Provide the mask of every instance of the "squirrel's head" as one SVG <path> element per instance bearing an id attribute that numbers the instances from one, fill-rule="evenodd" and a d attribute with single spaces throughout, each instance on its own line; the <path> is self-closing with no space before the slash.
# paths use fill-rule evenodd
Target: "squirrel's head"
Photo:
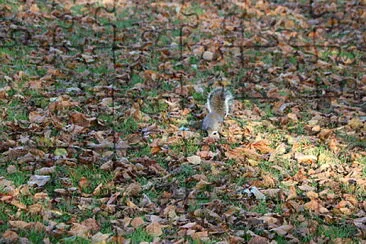
<path id="1" fill-rule="evenodd" d="M 219 138 L 219 132 L 223 118 L 219 114 L 215 113 L 209 113 L 204 119 L 202 123 L 202 129 L 207 131 L 209 137 L 215 138 Z"/>
<path id="2" fill-rule="evenodd" d="M 217 130 L 207 130 L 208 136 L 209 137 L 216 139 L 219 139 L 220 138 L 219 131 Z"/>

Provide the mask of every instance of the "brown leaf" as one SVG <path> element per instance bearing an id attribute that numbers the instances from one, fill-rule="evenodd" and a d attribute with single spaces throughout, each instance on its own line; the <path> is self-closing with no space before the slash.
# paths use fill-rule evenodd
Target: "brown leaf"
<path id="1" fill-rule="evenodd" d="M 76 112 L 71 114 L 71 119 L 72 123 L 82 127 L 86 127 L 86 128 L 91 126 L 93 121 L 97 120 L 95 119 L 97 118 L 89 118 L 85 115 L 81 113 Z"/>
<path id="2" fill-rule="evenodd" d="M 153 222 L 147 226 L 146 227 L 145 229 L 147 233 L 148 233 L 153 236 L 159 236 L 163 234 L 162 229 L 162 225 L 157 222 Z"/>
<path id="3" fill-rule="evenodd" d="M 194 156 L 187 157 L 187 161 L 191 164 L 195 165 L 199 165 L 201 162 L 201 158 L 199 156 L 193 155 Z"/>
<path id="4" fill-rule="evenodd" d="M 32 226 L 33 224 L 34 223 L 30 223 L 22 221 L 10 221 L 8 222 L 11 227 L 19 229 L 23 229 L 23 230 L 28 228 Z"/>
<path id="5" fill-rule="evenodd" d="M 19 209 L 23 209 L 23 210 L 27 208 L 25 204 L 22 203 L 17 200 L 13 200 L 9 203 L 12 205 L 18 208 Z"/>
<path id="6" fill-rule="evenodd" d="M 81 224 L 85 226 L 90 230 L 94 232 L 99 231 L 100 229 L 100 228 L 96 220 L 92 218 L 88 218 L 90 219 L 87 219 L 80 223 Z"/>
<path id="7" fill-rule="evenodd" d="M 328 141 L 328 146 L 333 153 L 337 154 L 340 150 L 339 144 L 337 140 L 338 139 L 333 138 Z"/>
<path id="8" fill-rule="evenodd" d="M 86 177 L 81 177 L 81 178 L 78 183 L 79 187 L 82 189 L 87 188 L 85 187 L 89 186 L 90 182 L 89 181 Z"/>
<path id="9" fill-rule="evenodd" d="M 318 136 L 321 140 L 325 140 L 330 137 L 331 133 L 332 135 L 332 130 L 330 129 L 321 129 L 320 134 L 319 132 Z"/>
<path id="10" fill-rule="evenodd" d="M 77 236 L 85 238 L 87 238 L 89 234 L 90 230 L 88 227 L 78 223 L 73 223 L 73 225 L 71 229 L 67 232 L 73 236 Z"/>
<path id="11" fill-rule="evenodd" d="M 230 159 L 234 159 L 237 161 L 243 161 L 245 158 L 246 157 L 250 159 L 254 159 L 255 160 L 260 158 L 260 156 L 259 154 L 255 152 L 255 150 L 243 147 L 237 147 L 237 148 L 230 150 L 229 150 L 224 154 Z"/>
<path id="12" fill-rule="evenodd" d="M 208 232 L 206 231 L 199 231 L 201 232 L 196 232 L 191 235 L 192 239 L 197 240 L 198 240 L 208 237 Z"/>
<path id="13" fill-rule="evenodd" d="M 54 167 L 43 167 L 35 171 L 36 174 L 41 175 L 49 175 L 55 173 L 56 169 L 56 166 L 52 166 Z"/>
<path id="14" fill-rule="evenodd" d="M 163 214 L 163 215 L 169 218 L 173 218 L 177 217 L 176 210 L 176 206 L 172 205 L 169 205 L 164 209 Z"/>
<path id="15" fill-rule="evenodd" d="M 266 238 L 261 236 L 255 236 L 247 243 L 250 244 L 268 244 L 269 242 L 270 241 Z"/>
<path id="16" fill-rule="evenodd" d="M 3 234 L 2 236 L 7 242 L 8 243 L 16 243 L 16 242 L 19 238 L 18 234 L 15 232 L 10 230 L 6 230 Z"/>
<path id="17" fill-rule="evenodd" d="M 139 195 L 139 194 L 142 190 L 142 188 L 140 184 L 136 182 L 137 183 L 131 183 L 126 189 L 123 194 L 125 195 L 123 196 L 135 196 Z"/>
<path id="18" fill-rule="evenodd" d="M 107 241 L 111 234 L 104 234 L 100 232 L 97 233 L 91 237 L 91 243 L 94 244 L 99 244 L 110 243 L 108 242 Z"/>
<path id="19" fill-rule="evenodd" d="M 8 96 L 7 91 L 11 90 L 11 87 L 9 86 L 5 86 L 7 87 L 0 88 L 0 100 L 4 100 L 8 98 Z"/>
<path id="20" fill-rule="evenodd" d="M 29 81 L 27 85 L 29 89 L 38 90 L 42 88 L 43 86 L 43 81 L 41 80 L 32 80 L 30 81 Z"/>
<path id="21" fill-rule="evenodd" d="M 35 203 L 37 204 L 30 205 L 28 208 L 29 213 L 33 214 L 37 214 L 41 213 L 42 209 L 43 211 L 43 206 L 41 204 Z"/>
<path id="22" fill-rule="evenodd" d="M 294 186 L 290 186 L 290 189 L 289 194 L 286 200 L 296 199 L 297 198 L 297 194 L 296 189 Z"/>
<path id="23" fill-rule="evenodd" d="M 49 104 L 48 108 L 50 112 L 54 112 L 62 110 L 79 105 L 79 103 L 78 102 L 74 102 L 70 101 L 68 97 L 62 96 L 61 96 L 56 99 L 58 100 Z"/>
<path id="24" fill-rule="evenodd" d="M 35 111 L 31 111 L 29 114 L 29 121 L 32 123 L 40 124 L 44 122 L 46 118 L 47 117 L 43 114 L 39 112 Z"/>
<path id="25" fill-rule="evenodd" d="M 103 188 L 103 183 L 100 183 L 94 190 L 92 194 L 95 196 L 99 195 L 101 192 L 102 186 Z"/>
<path id="26" fill-rule="evenodd" d="M 329 212 L 328 209 L 324 208 L 320 203 L 318 200 L 312 199 L 311 200 L 311 201 L 304 204 L 304 208 L 308 210 L 314 211 L 316 213 L 327 213 Z"/>
<path id="27" fill-rule="evenodd" d="M 294 113 L 290 113 L 286 115 L 288 116 L 287 117 L 294 122 L 297 122 L 298 120 L 298 118 L 296 114 Z"/>
<path id="28" fill-rule="evenodd" d="M 142 217 L 135 217 L 131 222 L 131 226 L 135 228 L 137 228 L 145 223 Z"/>
<path id="29" fill-rule="evenodd" d="M 317 157 L 314 155 L 305 155 L 301 153 L 295 153 L 295 158 L 299 163 L 308 164 L 312 164 L 316 162 L 317 161 Z"/>
<path id="30" fill-rule="evenodd" d="M 271 229 L 271 231 L 273 231 L 277 233 L 278 235 L 282 236 L 286 235 L 289 231 L 293 229 L 293 226 L 291 225 L 284 225 L 280 226 L 276 228 Z"/>
<path id="31" fill-rule="evenodd" d="M 317 199 L 319 196 L 316 192 L 312 191 L 310 191 L 306 193 L 306 196 L 310 199 Z"/>
<path id="32" fill-rule="evenodd" d="M 271 143 L 267 140 L 260 140 L 249 144 L 249 148 L 258 150 L 262 153 L 267 154 L 265 153 L 270 153 L 274 151 L 274 149 L 273 149 L 269 146 L 270 144 Z"/>
<path id="33" fill-rule="evenodd" d="M 363 126 L 363 122 L 359 119 L 361 118 L 356 117 L 354 118 L 352 118 L 349 122 L 348 120 L 348 124 L 352 129 L 356 130 L 362 127 Z"/>

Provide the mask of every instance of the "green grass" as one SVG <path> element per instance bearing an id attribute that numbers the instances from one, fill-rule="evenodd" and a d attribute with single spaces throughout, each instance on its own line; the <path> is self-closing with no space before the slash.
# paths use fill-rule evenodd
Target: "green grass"
<path id="1" fill-rule="evenodd" d="M 92 193 L 99 184 L 105 184 L 109 182 L 113 179 L 114 175 L 113 172 L 108 172 L 100 169 L 94 166 L 90 166 L 82 165 L 75 168 L 73 168 L 69 169 L 69 175 L 72 181 L 74 186 L 78 186 L 80 180 L 84 177 L 87 179 L 88 183 L 82 190 L 83 192 L 88 193 Z"/>
<path id="2" fill-rule="evenodd" d="M 132 117 L 128 117 L 127 119 L 123 118 L 122 121 L 118 121 L 115 125 L 115 131 L 123 133 L 124 135 L 128 135 L 129 134 L 138 132 L 139 125 L 137 121 L 133 118 Z"/>
<path id="3" fill-rule="evenodd" d="M 322 235 L 323 235 L 333 240 L 336 238 L 349 238 L 353 239 L 357 233 L 357 229 L 355 226 L 348 224 L 343 224 L 339 225 L 321 225 L 318 230 L 319 234 Z"/>
<path id="4" fill-rule="evenodd" d="M 87 240 L 84 238 L 76 236 L 70 236 L 72 237 L 67 237 L 62 239 L 62 243 L 67 244 L 75 244 L 73 243 L 82 244 L 89 244 L 92 242 L 89 240 Z"/>
<path id="5" fill-rule="evenodd" d="M 130 239 L 132 244 L 138 244 L 142 242 L 149 242 L 153 241 L 153 237 L 146 232 L 146 231 L 141 228 L 137 228 L 135 231 L 130 234 L 129 233 L 126 237 Z"/>
<path id="6" fill-rule="evenodd" d="M 141 110 L 143 112 L 148 114 L 152 114 L 154 115 L 158 114 L 167 110 L 168 106 L 168 104 L 161 100 L 152 100 L 154 101 L 145 102 L 142 107 Z"/>
<path id="7" fill-rule="evenodd" d="M 23 120 L 27 121 L 28 119 L 28 112 L 25 107 L 20 100 L 16 99 L 12 99 L 10 102 L 6 103 L 0 101 L 0 108 L 6 108 L 6 119 L 9 121 L 16 121 Z"/>
<path id="8" fill-rule="evenodd" d="M 31 174 L 31 172 L 28 172 L 20 170 L 18 166 L 18 170 L 16 173 L 10 174 L 7 171 L 7 165 L 1 165 L 0 168 L 0 175 L 6 177 L 4 178 L 14 183 L 15 186 L 17 187 L 24 184 L 28 181 Z M 8 165 L 10 165 L 9 163 Z"/>
<path id="9" fill-rule="evenodd" d="M 265 200 L 260 200 L 262 201 L 259 201 L 257 205 L 251 210 L 254 212 L 255 212 L 259 213 L 264 214 L 269 212 L 269 209 L 267 204 Z"/>
<path id="10" fill-rule="evenodd" d="M 195 155 L 195 154 L 199 149 L 200 144 L 198 142 L 196 139 L 180 139 L 178 143 L 171 145 L 170 150 L 175 154 L 183 154 L 186 156 L 190 156 Z"/>

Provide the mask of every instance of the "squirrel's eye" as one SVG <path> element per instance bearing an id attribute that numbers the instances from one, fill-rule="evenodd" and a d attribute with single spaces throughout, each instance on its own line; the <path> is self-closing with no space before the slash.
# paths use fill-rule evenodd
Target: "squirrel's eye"
<path id="1" fill-rule="evenodd" d="M 219 133 L 215 131 L 216 132 L 211 133 L 215 136 Z"/>

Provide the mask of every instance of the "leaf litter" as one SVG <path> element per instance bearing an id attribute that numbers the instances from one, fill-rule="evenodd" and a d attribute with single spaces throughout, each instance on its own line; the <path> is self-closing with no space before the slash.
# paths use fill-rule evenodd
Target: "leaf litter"
<path id="1" fill-rule="evenodd" d="M 62 1 L 57 9 L 36 1 L 27 1 L 16 7 L 10 3 L 0 8 L 2 14 L 20 19 L 27 25 L 21 27 L 6 20 L 1 20 L 1 28 L 6 32 L 24 29 L 24 33 L 34 33 L 32 41 L 42 45 L 24 54 L 1 52 L 0 60 L 10 69 L 1 68 L 0 73 L 5 83 L 0 83 L 1 120 L 0 149 L 0 208 L 7 216 L 0 215 L 2 242 L 52 242 L 85 239 L 92 243 L 131 243 L 146 242 L 165 243 L 214 242 L 229 243 L 310 242 L 321 243 L 333 240 L 342 243 L 362 241 L 365 237 L 365 127 L 365 111 L 363 107 L 366 76 L 357 68 L 365 65 L 360 53 L 346 48 L 352 40 L 341 27 L 327 34 L 321 27 L 309 32 L 298 31 L 311 28 L 313 22 L 340 21 L 336 18 L 328 19 L 324 16 L 313 19 L 302 5 L 289 3 L 272 4 L 264 1 L 242 3 L 236 2 L 220 3 L 220 12 L 215 4 L 205 1 L 177 3 L 147 3 L 140 6 L 117 2 L 116 14 L 104 11 L 94 3 Z M 205 71 L 223 70 L 237 96 L 230 116 L 225 121 L 219 142 L 205 137 L 194 125 L 204 117 L 205 89 L 217 81 Z M 115 65 L 111 60 L 111 53 L 98 51 L 95 45 L 110 43 L 111 35 L 106 26 L 96 25 L 96 21 L 110 21 L 116 19 L 126 25 L 126 32 L 117 33 L 116 40 L 121 44 L 130 41 L 130 52 L 118 52 Z M 355 12 L 352 6 L 314 3 L 314 9 L 323 9 L 350 23 L 356 34 L 365 15 L 364 9 Z M 279 45 L 254 54 L 245 49 L 246 68 L 236 65 L 243 53 L 236 46 L 270 45 L 274 38 Z M 174 29 L 174 23 L 182 23 L 183 41 L 172 30 L 153 42 L 155 31 Z M 318 50 L 312 43 L 314 41 L 343 47 L 345 54 L 333 49 Z M 37 62 L 39 73 L 26 68 L 17 69 L 16 57 L 29 65 Z M 71 17 L 79 24 L 51 32 L 59 21 L 66 25 Z M 139 24 L 128 26 L 128 19 L 137 18 L 137 11 L 152 18 L 141 17 Z M 320 78 L 328 89 L 320 90 L 320 99 L 313 97 Z M 225 18 L 221 15 L 236 10 L 246 13 Z M 60 47 L 44 48 L 54 41 L 64 42 Z M 31 229 L 43 234 L 40 240 L 28 233 Z M 83 52 L 74 48 L 72 44 L 84 44 Z M 290 44 L 294 39 L 302 49 L 296 50 Z M 190 11 L 197 12 L 197 21 L 187 15 Z M 115 74 L 113 87 L 109 82 L 111 72 Z M 341 7 L 360 17 L 359 21 Z M 187 48 L 179 51 L 180 40 Z M 195 29 L 190 26 L 195 20 L 199 24 Z M 238 32 L 245 25 L 245 36 Z M 180 52 L 183 58 L 175 63 Z M 73 34 L 80 39 L 71 40 Z"/>

